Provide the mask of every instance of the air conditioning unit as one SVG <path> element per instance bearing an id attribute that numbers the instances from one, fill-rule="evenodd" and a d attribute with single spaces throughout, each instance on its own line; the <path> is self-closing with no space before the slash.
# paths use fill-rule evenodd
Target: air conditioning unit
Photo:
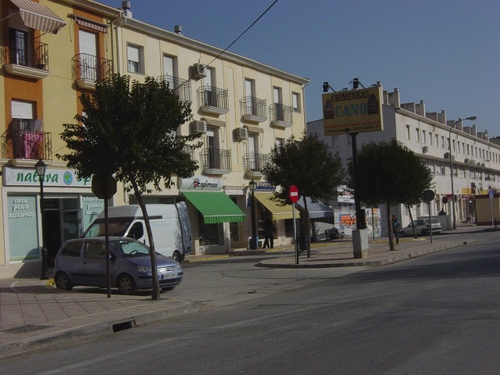
<path id="1" fill-rule="evenodd" d="M 237 128 L 233 130 L 234 139 L 237 141 L 240 141 L 248 139 L 248 132 L 247 128 L 246 128 L 240 127 L 242 128 Z"/>
<path id="2" fill-rule="evenodd" d="M 444 153 L 444 157 L 445 159 L 449 159 L 450 158 L 450 154 L 451 153 L 448 152 Z"/>
<path id="3" fill-rule="evenodd" d="M 469 159 L 467 158 L 463 161 L 467 164 L 469 163 Z"/>
<path id="4" fill-rule="evenodd" d="M 191 134 L 202 133 L 206 133 L 207 131 L 207 123 L 204 121 L 192 121 L 190 125 Z"/>
<path id="5" fill-rule="evenodd" d="M 192 72 L 192 78 L 196 80 L 198 80 L 206 77 L 206 75 L 204 71 L 206 67 L 205 65 L 198 63 L 194 63 L 191 68 Z"/>
<path id="6" fill-rule="evenodd" d="M 423 146 L 423 150 L 422 148 L 423 153 L 427 153 L 428 151 L 428 146 Z"/>

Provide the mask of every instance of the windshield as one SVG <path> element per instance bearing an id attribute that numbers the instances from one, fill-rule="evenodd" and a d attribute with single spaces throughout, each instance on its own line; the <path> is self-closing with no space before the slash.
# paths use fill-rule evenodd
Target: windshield
<path id="1" fill-rule="evenodd" d="M 127 229 L 130 222 L 120 221 L 108 221 L 108 236 L 124 236 L 125 232 Z M 83 236 L 87 238 L 92 237 L 100 237 L 105 236 L 105 222 L 94 222 L 86 231 Z"/>
<path id="2" fill-rule="evenodd" d="M 110 246 L 117 252 L 124 255 L 126 257 L 142 257 L 150 255 L 149 248 L 139 242 L 134 241 L 120 240 L 110 241 Z"/>

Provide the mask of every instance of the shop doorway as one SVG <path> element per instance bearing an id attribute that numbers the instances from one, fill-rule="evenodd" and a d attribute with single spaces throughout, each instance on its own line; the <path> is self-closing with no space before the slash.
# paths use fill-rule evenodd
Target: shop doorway
<path id="1" fill-rule="evenodd" d="M 67 240 L 80 237 L 81 229 L 81 223 L 78 206 L 78 198 L 49 198 L 44 200 L 45 220 L 44 230 L 45 240 L 48 257 L 48 266 L 53 267 L 56 254 L 62 243 Z"/>

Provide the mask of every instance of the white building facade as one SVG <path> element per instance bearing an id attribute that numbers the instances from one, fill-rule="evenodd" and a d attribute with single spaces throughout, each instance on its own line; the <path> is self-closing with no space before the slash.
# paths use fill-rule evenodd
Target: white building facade
<path id="1" fill-rule="evenodd" d="M 424 102 L 416 103 L 400 103 L 400 92 L 396 89 L 392 92 L 383 91 L 383 112 L 384 130 L 379 132 L 359 133 L 356 138 L 358 149 L 370 142 L 388 141 L 395 138 L 422 159 L 432 172 L 433 178 L 431 189 L 435 192 L 435 198 L 430 204 L 430 216 L 437 216 L 442 210 L 448 215 L 446 224 L 450 230 L 453 218 L 451 165 L 453 169 L 453 194 L 455 201 L 455 218 L 457 223 L 464 222 L 469 218 L 474 223 L 477 215 L 475 201 L 476 196 L 488 194 L 490 188 L 500 192 L 500 145 L 489 139 L 488 132 L 480 132 L 472 121 L 447 120 L 445 112 L 426 112 Z M 352 157 L 351 135 L 324 136 L 322 119 L 307 123 L 308 133 L 315 133 L 335 152 L 339 152 L 345 167 Z M 391 212 L 398 215 L 403 226 L 409 225 L 410 213 L 402 204 L 397 207 L 391 208 Z M 429 215 L 429 206 L 424 202 L 412 208 L 412 218 Z M 387 229 L 383 219 L 381 225 L 381 236 L 387 235 Z M 386 207 L 380 206 L 381 217 L 385 217 Z M 471 116 L 475 114 L 465 114 L 464 118 Z M 449 142 L 451 137 L 451 150 Z"/>

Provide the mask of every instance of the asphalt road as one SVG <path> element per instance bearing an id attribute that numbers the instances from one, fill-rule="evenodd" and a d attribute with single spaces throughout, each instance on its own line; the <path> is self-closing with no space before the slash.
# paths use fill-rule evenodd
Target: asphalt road
<path id="1" fill-rule="evenodd" d="M 477 243 L 389 266 L 372 269 L 275 270 L 254 268 L 255 258 L 245 258 L 206 263 L 185 267 L 190 280 L 173 292 L 188 295 L 203 307 L 201 312 L 141 328 L 122 331 L 96 341 L 76 343 L 70 346 L 49 349 L 0 362 L 4 374 L 133 374 L 390 374 L 498 374 L 500 367 L 500 237 L 494 234 L 483 234 Z"/>

